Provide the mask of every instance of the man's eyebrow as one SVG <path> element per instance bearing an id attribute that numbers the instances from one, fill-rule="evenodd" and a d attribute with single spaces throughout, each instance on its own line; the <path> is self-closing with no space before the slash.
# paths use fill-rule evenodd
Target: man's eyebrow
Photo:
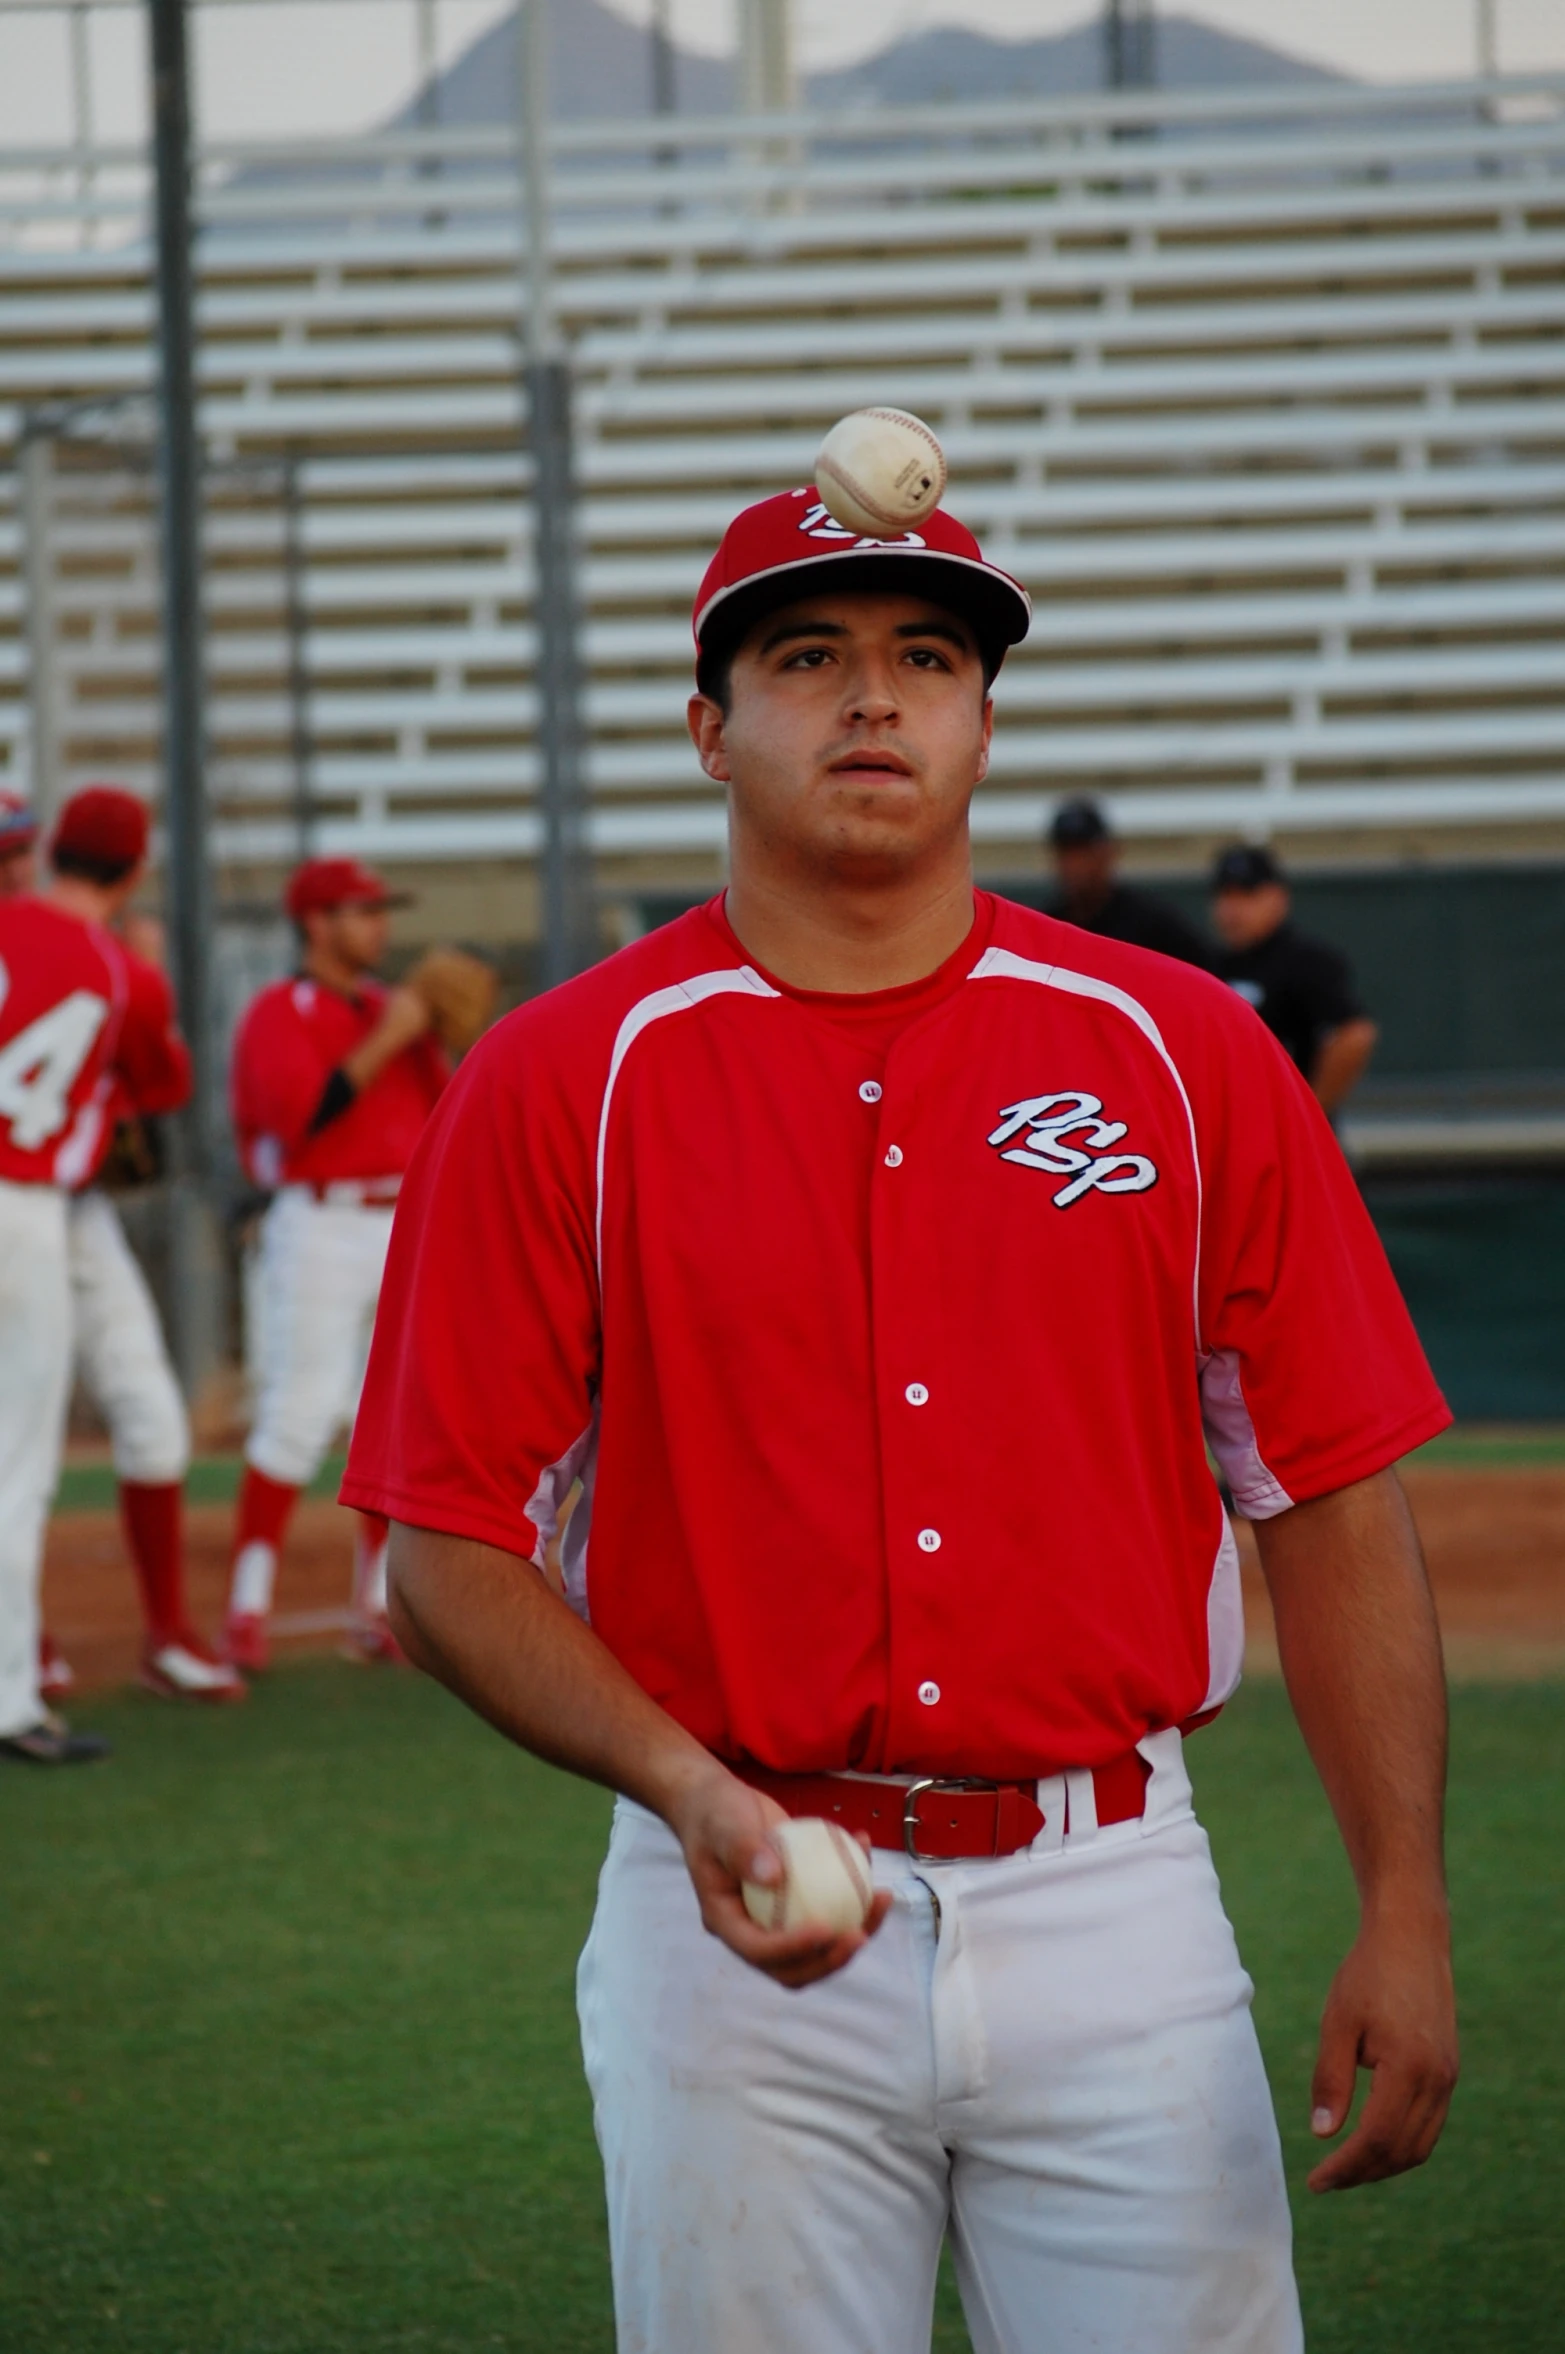
<path id="1" fill-rule="evenodd" d="M 781 623 L 765 637 L 758 651 L 764 656 L 781 645 L 797 638 L 844 637 L 849 634 L 844 624 L 827 620 L 795 620 Z"/>
<path id="2" fill-rule="evenodd" d="M 973 650 L 973 641 L 969 633 L 954 621 L 941 619 L 897 624 L 894 634 L 901 638 L 937 637 L 946 640 L 965 652 Z"/>
<path id="3" fill-rule="evenodd" d="M 843 638 L 850 634 L 845 624 L 836 621 L 799 619 L 781 623 L 763 639 L 759 651 L 763 656 L 794 639 Z M 937 618 L 897 624 L 893 633 L 900 638 L 937 638 L 945 640 L 963 652 L 971 652 L 973 643 L 969 633 L 955 620 Z"/>

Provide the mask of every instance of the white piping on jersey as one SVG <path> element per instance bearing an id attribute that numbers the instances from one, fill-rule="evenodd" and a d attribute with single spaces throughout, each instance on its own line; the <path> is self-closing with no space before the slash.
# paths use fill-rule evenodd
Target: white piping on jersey
<path id="1" fill-rule="evenodd" d="M 1227 1511 L 1221 1514 L 1222 1530 L 1207 1595 L 1207 1627 L 1209 1670 L 1208 1689 L 1197 1713 L 1202 1714 L 1221 1705 L 1230 1697 L 1242 1678 L 1245 1636 L 1239 1553 Z"/>
<path id="2" fill-rule="evenodd" d="M 992 946 L 985 951 L 967 978 L 971 980 L 992 977 L 1014 978 L 1108 1004 L 1127 1017 L 1148 1040 L 1172 1077 L 1182 1105 L 1188 1129 L 1196 1194 L 1196 1230 L 1192 1298 L 1197 1351 L 1201 1350 L 1199 1289 L 1204 1199 L 1196 1130 L 1190 1100 L 1181 1075 L 1153 1017 L 1140 1002 L 1116 986 L 1076 971 L 1025 958 L 1008 949 Z"/>
<path id="3" fill-rule="evenodd" d="M 744 966 L 703 973 L 652 992 L 632 1007 L 622 1021 L 615 1040 L 601 1107 L 596 1160 L 597 1197 L 595 1218 L 596 1246 L 601 1294 L 603 1271 L 603 1199 L 608 1125 L 615 1084 L 629 1048 L 644 1030 L 659 1019 L 702 1004 L 713 997 L 735 993 L 775 999 L 782 993 L 768 984 L 754 968 Z"/>
<path id="4" fill-rule="evenodd" d="M 1213 1351 L 1200 1366 L 1198 1374 L 1203 1424 L 1208 1443 L 1244 1516 L 1253 1520 L 1269 1518 L 1291 1508 L 1294 1501 L 1261 1456 L 1253 1422 L 1243 1392 L 1238 1353 L 1228 1348 Z"/>

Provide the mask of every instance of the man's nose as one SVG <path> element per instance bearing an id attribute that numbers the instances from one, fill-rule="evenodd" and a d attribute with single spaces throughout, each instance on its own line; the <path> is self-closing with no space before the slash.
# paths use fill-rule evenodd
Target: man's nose
<path id="1" fill-rule="evenodd" d="M 860 657 L 849 680 L 845 708 L 849 719 L 879 723 L 895 716 L 899 708 L 894 669 L 890 661 L 877 655 L 865 655 Z"/>

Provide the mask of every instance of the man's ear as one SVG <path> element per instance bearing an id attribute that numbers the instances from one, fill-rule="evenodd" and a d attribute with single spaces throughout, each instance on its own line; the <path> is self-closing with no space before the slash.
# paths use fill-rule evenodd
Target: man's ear
<path id="1" fill-rule="evenodd" d="M 989 771 L 994 713 L 992 696 L 986 696 L 983 707 L 982 720 L 981 748 L 974 783 L 983 783 Z"/>
<path id="2" fill-rule="evenodd" d="M 698 693 L 691 695 L 687 708 L 687 725 L 704 772 L 714 781 L 726 783 L 731 781 L 732 771 L 724 737 L 726 717 L 720 704 L 712 697 Z"/>

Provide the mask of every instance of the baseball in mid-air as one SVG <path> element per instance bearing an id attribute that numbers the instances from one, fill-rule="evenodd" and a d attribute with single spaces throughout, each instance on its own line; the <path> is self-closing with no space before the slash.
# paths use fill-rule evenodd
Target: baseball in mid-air
<path id="1" fill-rule="evenodd" d="M 840 419 L 827 434 L 816 459 L 815 480 L 821 498 L 837 523 L 865 536 L 914 529 L 936 509 L 945 489 L 948 471 L 940 443 L 931 428 L 913 414 L 886 406 L 855 411 Z"/>
<path id="2" fill-rule="evenodd" d="M 839 1825 L 822 1818 L 790 1818 L 775 1828 L 768 1837 L 783 1859 L 785 1878 L 778 1888 L 743 1881 L 742 1896 L 748 1915 L 762 1928 L 789 1930 L 818 1925 L 842 1935 L 862 1927 L 875 1896 L 869 1862 L 856 1840 Z"/>

